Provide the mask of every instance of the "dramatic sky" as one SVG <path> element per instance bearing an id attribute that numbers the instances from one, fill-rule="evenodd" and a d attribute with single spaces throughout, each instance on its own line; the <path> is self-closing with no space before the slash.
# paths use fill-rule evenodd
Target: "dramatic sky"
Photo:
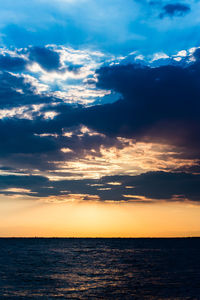
<path id="1" fill-rule="evenodd" d="M 0 236 L 183 236 L 200 236 L 200 58 L 200 1 L 196 0 L 175 1 L 165 0 L 32 0 L 27 4 L 27 0 L 8 0 L 0 3 L 0 221 Z"/>

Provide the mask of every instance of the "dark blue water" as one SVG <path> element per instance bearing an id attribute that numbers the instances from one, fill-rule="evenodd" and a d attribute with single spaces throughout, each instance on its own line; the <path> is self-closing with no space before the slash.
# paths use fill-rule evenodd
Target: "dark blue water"
<path id="1" fill-rule="evenodd" d="M 200 239 L 0 239 L 0 299 L 200 299 Z"/>

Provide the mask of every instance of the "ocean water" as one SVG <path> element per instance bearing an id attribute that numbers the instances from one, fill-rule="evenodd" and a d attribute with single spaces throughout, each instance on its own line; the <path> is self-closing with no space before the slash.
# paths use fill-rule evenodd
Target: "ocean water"
<path id="1" fill-rule="evenodd" d="M 174 299 L 200 299 L 200 239 L 196 238 L 180 239 L 56 239 L 42 239 L 38 238 L 28 239 L 0 239 L 0 299 Z"/>

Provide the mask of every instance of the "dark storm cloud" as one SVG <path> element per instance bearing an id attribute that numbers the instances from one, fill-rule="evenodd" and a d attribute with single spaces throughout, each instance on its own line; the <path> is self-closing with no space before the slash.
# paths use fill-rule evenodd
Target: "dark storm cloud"
<path id="1" fill-rule="evenodd" d="M 7 155 L 13 153 L 17 154 L 22 153 L 30 153 L 35 154 L 33 153 L 47 152 L 53 150 L 57 148 L 56 144 L 53 139 L 54 138 L 49 137 L 45 137 L 41 138 L 40 136 L 34 135 L 32 127 L 32 123 L 28 120 L 13 120 L 7 119 L 9 120 L 0 120 L 0 132 L 1 142 L 0 140 L 1 147 L 0 152 L 2 156 Z"/>
<path id="2" fill-rule="evenodd" d="M 31 47 L 29 50 L 29 56 L 30 60 L 31 60 L 38 63 L 43 68 L 48 71 L 53 71 L 59 69 L 60 65 L 60 58 L 58 53 L 50 49 L 43 47 Z"/>
<path id="3" fill-rule="evenodd" d="M 118 135 L 137 138 L 139 140 L 155 140 L 159 142 L 168 142 L 176 145 L 192 147 L 198 149 L 200 145 L 199 141 L 200 139 L 200 119 L 199 115 L 200 109 L 200 87 L 199 83 L 200 75 L 200 63 L 197 61 L 196 63 L 183 66 L 174 65 L 162 66 L 153 68 L 134 64 L 103 67 L 97 71 L 98 79 L 98 87 L 106 89 L 111 89 L 121 94 L 123 98 L 115 103 L 90 107 L 83 112 L 81 116 L 84 123 L 108 135 L 114 136 Z"/>
<path id="4" fill-rule="evenodd" d="M 16 119 L 12 118 L 10 119 L 6 119 L 0 120 L 0 162 L 3 166 L 5 165 L 17 169 L 28 169 L 28 173 L 33 168 L 38 168 L 42 170 L 47 169 L 51 170 L 53 163 L 50 162 L 52 161 L 64 159 L 60 150 L 61 145 L 58 140 L 54 137 L 50 136 L 41 137 L 34 134 L 35 121 L 33 121 L 22 119 Z M 39 127 L 39 120 L 36 122 Z"/>
<path id="5" fill-rule="evenodd" d="M 57 168 L 56 164 L 53 162 L 68 161 L 83 157 L 87 154 L 90 154 L 100 156 L 100 148 L 102 144 L 107 148 L 112 147 L 121 148 L 127 143 L 118 141 L 118 139 L 96 134 L 88 133 L 82 133 L 80 125 L 69 129 L 72 130 L 72 135 L 68 137 L 63 135 L 62 122 L 56 126 L 52 126 L 52 121 L 42 119 L 39 117 L 33 120 L 17 119 L 11 118 L 0 120 L 0 163 L 13 168 L 23 168 L 27 171 L 32 168 L 42 170 L 53 170 Z M 61 151 L 62 148 L 66 148 L 72 150 L 68 154 Z M 47 132 L 52 132 L 48 135 L 42 135 Z M 68 111 L 71 111 L 70 106 Z"/>
<path id="6" fill-rule="evenodd" d="M 179 157 L 193 160 L 200 158 L 200 101 L 200 88 L 199 84 L 200 74 L 200 66 L 197 49 L 194 55 L 198 61 L 189 64 L 160 66 L 152 68 L 148 66 L 135 64 L 109 66 L 100 68 L 97 72 L 98 80 L 97 87 L 116 91 L 122 95 L 121 99 L 111 104 L 95 105 L 91 107 L 77 106 L 62 103 L 56 106 L 50 105 L 57 100 L 43 95 L 34 94 L 31 84 L 24 82 L 24 78 L 7 73 L 1 73 L 1 79 L 0 100 L 1 108 L 14 107 L 26 104 L 50 103 L 39 111 L 44 113 L 50 110 L 56 111 L 58 115 L 52 120 L 46 120 L 41 116 L 35 115 L 33 120 L 18 119 L 16 118 L 4 119 L 0 121 L 0 138 L 1 143 L 0 152 L 0 161 L 2 165 L 17 167 L 25 167 L 35 166 L 36 168 L 48 170 L 53 168 L 54 161 L 69 160 L 76 158 L 83 157 L 93 149 L 100 155 L 98 151 L 101 145 L 108 147 L 124 147 L 116 138 L 120 136 L 134 138 L 138 141 L 166 143 L 175 145 L 179 151 L 173 154 L 174 158 Z M 92 135 L 86 133 L 80 137 L 80 128 L 82 124 L 104 135 Z M 67 130 L 74 132 L 71 137 L 63 137 L 62 133 Z M 65 147 L 71 149 L 71 153 L 62 153 L 60 149 Z M 56 134 L 53 136 L 44 136 L 40 134 Z"/>
<path id="7" fill-rule="evenodd" d="M 13 57 L 7 54 L 5 55 L 0 55 L 0 70 L 11 71 L 16 72 L 14 71 L 19 71 L 19 72 L 25 69 L 26 65 L 27 65 L 27 61 L 24 59 L 20 57 Z"/>
<path id="8" fill-rule="evenodd" d="M 180 17 L 185 15 L 186 14 L 190 12 L 190 10 L 191 10 L 189 5 L 180 3 L 174 3 L 172 4 L 168 4 L 163 7 L 162 11 L 164 12 L 160 13 L 160 18 L 163 18 L 167 16 L 172 17 L 176 16 Z"/>
<path id="9" fill-rule="evenodd" d="M 138 202 L 147 199 L 154 201 L 157 200 L 163 200 L 170 201 L 174 200 L 183 201 L 187 200 L 200 202 L 200 175 L 196 175 L 184 173 L 151 172 L 133 176 L 109 176 L 98 179 L 69 180 L 55 181 L 49 181 L 46 177 L 38 176 L 28 176 L 0 175 L 0 192 L 4 194 L 10 194 L 10 191 L 3 191 L 10 188 L 21 188 L 31 190 L 26 194 L 37 197 L 44 197 L 64 195 L 74 194 L 78 194 L 94 196 L 98 196 L 101 201 L 110 200 L 118 201 L 122 200 L 129 201 L 134 201 Z M 122 183 L 119 185 L 113 185 L 113 182 Z"/>
<path id="10" fill-rule="evenodd" d="M 27 71 L 26 67 L 31 64 L 35 62 L 39 64 L 42 68 L 48 72 L 55 71 L 59 72 L 63 72 L 67 70 L 74 73 L 75 74 L 79 73 L 80 69 L 81 69 L 82 65 L 74 64 L 67 62 L 66 61 L 66 65 L 63 69 L 60 60 L 60 56 L 58 52 L 57 52 L 53 49 L 45 47 L 33 47 L 33 46 L 26 49 L 16 49 L 16 54 L 20 55 L 18 56 L 14 56 L 9 54 L 8 52 L 4 54 L 0 54 L 0 70 L 3 71 L 21 72 L 23 71 L 27 72 Z M 22 54 L 25 55 L 26 58 L 23 57 Z"/>
<path id="11" fill-rule="evenodd" d="M 16 76 L 10 73 L 6 72 L 2 72 L 1 74 L 0 72 L 0 107 L 1 109 L 6 108 L 11 108 L 20 106 L 25 105 L 37 104 L 46 103 L 53 101 L 53 99 L 47 96 L 36 94 L 34 91 L 35 89 L 24 77 L 20 76 Z"/>
<path id="12" fill-rule="evenodd" d="M 74 64 L 67 62 L 66 61 L 66 65 L 63 69 L 60 61 L 60 57 L 59 53 L 52 49 L 45 47 L 29 47 L 27 51 L 29 58 L 31 62 L 36 62 L 44 69 L 49 72 L 54 71 L 60 72 L 59 71 L 63 72 L 67 70 L 74 73 L 75 74 L 79 73 L 80 69 L 83 66 L 81 65 Z"/>
<path id="13" fill-rule="evenodd" d="M 125 194 L 131 194 L 145 197 L 151 199 L 161 199 L 170 200 L 176 198 L 181 200 L 189 199 L 195 201 L 200 201 L 200 175 L 197 175 L 185 173 L 159 172 L 149 172 L 140 175 L 134 176 L 115 176 L 108 179 L 114 181 L 121 181 L 124 186 L 133 186 L 133 188 L 128 190 L 130 191 Z"/>
<path id="14" fill-rule="evenodd" d="M 7 175 L 1 175 L 0 178 L 0 187 L 1 189 L 16 188 L 23 188 L 32 189 L 37 188 L 41 186 L 44 186 L 49 184 L 49 180 L 46 178 L 42 176 L 25 176 Z"/>

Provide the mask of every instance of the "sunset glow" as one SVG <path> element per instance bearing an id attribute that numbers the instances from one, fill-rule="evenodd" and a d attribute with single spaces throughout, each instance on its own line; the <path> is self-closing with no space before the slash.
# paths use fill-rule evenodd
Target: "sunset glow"
<path id="1" fill-rule="evenodd" d="M 153 1 L 126 0 L 126 4 L 121 0 L 77 1 L 51 0 L 32 0 L 28 7 L 23 0 L 15 2 L 11 0 L 1 4 L 0 17 L 0 164 L 0 236 L 8 236 L 121 237 L 139 237 L 198 236 L 200 232 L 199 210 L 200 196 L 200 101 L 200 89 L 199 85 L 200 69 L 199 14 L 200 2 L 193 0 L 174 3 L 174 0 Z"/>

